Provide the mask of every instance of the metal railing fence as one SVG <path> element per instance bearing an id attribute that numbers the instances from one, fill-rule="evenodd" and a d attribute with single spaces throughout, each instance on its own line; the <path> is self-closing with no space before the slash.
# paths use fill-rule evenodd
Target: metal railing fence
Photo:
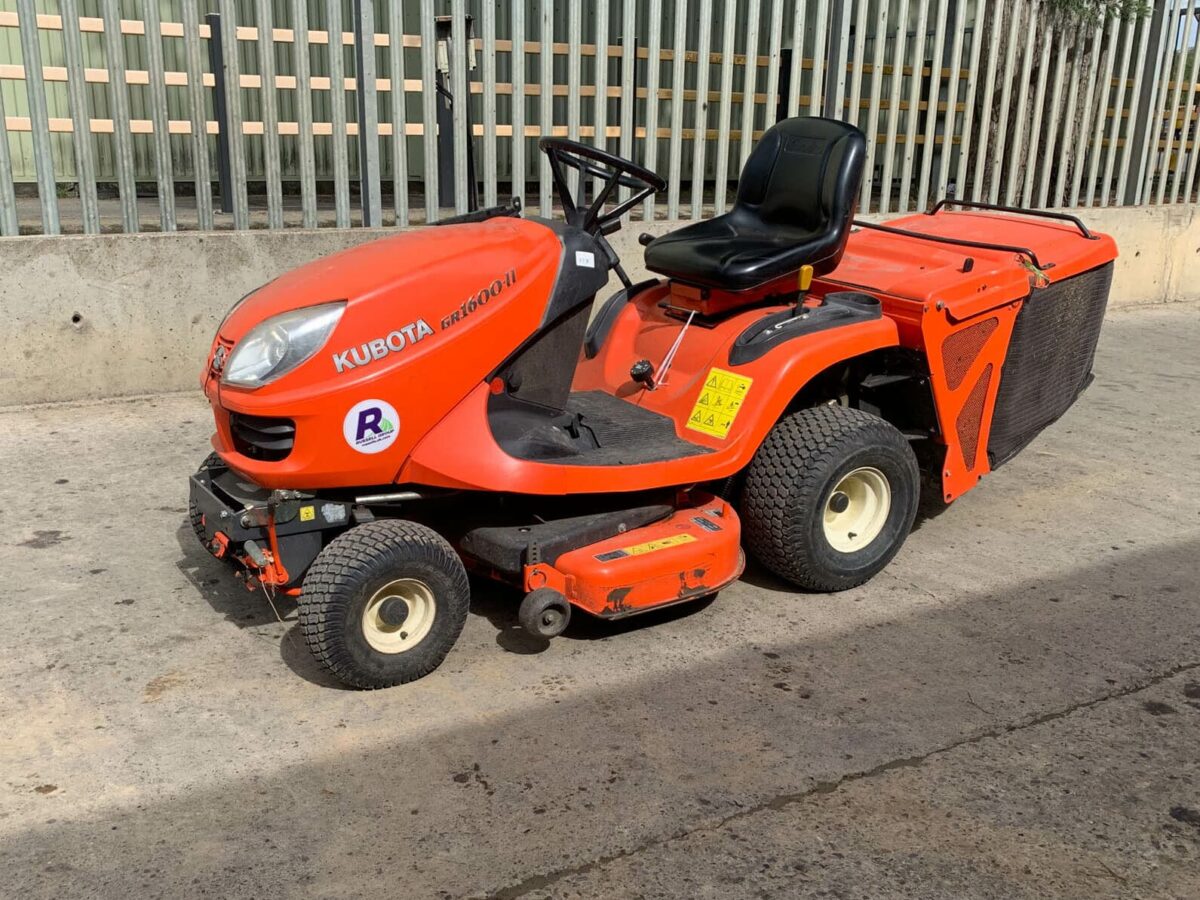
<path id="1" fill-rule="evenodd" d="M 548 215 L 552 204 L 549 169 L 535 147 L 547 133 L 600 144 L 669 175 L 670 190 L 634 215 L 697 218 L 727 207 L 742 164 L 762 131 L 782 116 L 824 114 L 855 122 L 869 137 L 861 206 L 887 213 L 922 208 L 941 195 L 1042 207 L 1197 202 L 1200 0 L 1155 0 L 1143 16 L 1083 21 L 1061 18 L 1048 0 L 661 0 L 600 0 L 566 3 L 536 0 L 0 0 L 0 233 L 198 228 L 415 224 L 516 196 Z"/>

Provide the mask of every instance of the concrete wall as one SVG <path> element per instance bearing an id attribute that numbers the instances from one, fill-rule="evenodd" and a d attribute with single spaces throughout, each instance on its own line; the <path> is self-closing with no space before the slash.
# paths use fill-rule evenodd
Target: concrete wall
<path id="1" fill-rule="evenodd" d="M 215 328 L 232 303 L 247 292 L 287 270 L 312 259 L 395 232 L 391 230 L 331 230 L 7 238 L 0 242 L 0 317 L 0 406 L 28 403 L 117 396 L 194 388 Z M 1093 209 L 1080 212 L 1091 227 L 1114 235 L 1121 250 L 1110 303 L 1112 308 L 1200 298 L 1200 215 L 1194 206 L 1152 208 Z M 657 234 L 676 228 L 676 223 L 658 222 L 646 227 L 638 223 L 614 236 L 613 243 L 634 278 L 645 277 L 636 235 L 647 230 Z"/>

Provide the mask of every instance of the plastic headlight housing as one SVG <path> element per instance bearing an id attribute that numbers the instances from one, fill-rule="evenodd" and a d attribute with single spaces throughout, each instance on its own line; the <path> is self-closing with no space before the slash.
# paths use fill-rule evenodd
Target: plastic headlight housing
<path id="1" fill-rule="evenodd" d="M 251 329 L 235 346 L 224 368 L 223 383 L 239 387 L 257 388 L 276 380 L 311 358 L 326 342 L 343 313 L 345 301 L 338 301 L 286 312 L 268 319 Z"/>

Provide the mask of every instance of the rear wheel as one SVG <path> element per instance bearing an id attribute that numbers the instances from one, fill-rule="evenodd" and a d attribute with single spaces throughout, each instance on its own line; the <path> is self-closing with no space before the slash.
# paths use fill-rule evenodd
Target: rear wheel
<path id="1" fill-rule="evenodd" d="M 842 591 L 869 580 L 895 556 L 910 531 L 919 498 L 919 466 L 906 438 L 888 422 L 859 410 L 834 405 L 798 411 L 777 422 L 748 467 L 742 502 L 743 531 L 748 549 L 776 574 L 804 588 L 819 591 Z"/>
<path id="2" fill-rule="evenodd" d="M 461 633 L 469 607 L 469 584 L 463 564 L 449 543 L 426 526 L 399 520 L 383 520 L 360 525 L 342 534 L 322 550 L 305 576 L 299 604 L 299 623 L 312 654 L 340 681 L 359 688 L 382 688 L 419 679 L 439 666 Z"/>

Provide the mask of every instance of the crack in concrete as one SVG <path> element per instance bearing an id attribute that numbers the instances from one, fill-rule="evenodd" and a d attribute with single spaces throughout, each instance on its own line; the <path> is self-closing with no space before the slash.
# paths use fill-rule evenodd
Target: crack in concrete
<path id="1" fill-rule="evenodd" d="M 543 890 L 566 878 L 587 873 L 608 864 L 687 837 L 709 831 L 719 831 L 734 822 L 766 811 L 777 811 L 811 798 L 833 793 L 845 785 L 875 777 L 895 770 L 918 767 L 928 760 L 964 747 L 995 739 L 1061 719 L 1082 711 L 1147 690 L 1162 682 L 1199 668 L 1200 661 L 1177 666 L 1136 683 L 1079 703 L 1008 725 L 985 730 L 922 754 L 886 761 L 868 769 L 848 773 L 830 781 L 819 781 L 807 790 L 780 795 L 757 805 L 738 810 L 712 823 L 685 827 L 671 834 L 650 839 L 634 847 L 599 856 L 583 863 L 532 876 L 488 894 L 494 900 L 517 900 L 535 891 Z"/>

